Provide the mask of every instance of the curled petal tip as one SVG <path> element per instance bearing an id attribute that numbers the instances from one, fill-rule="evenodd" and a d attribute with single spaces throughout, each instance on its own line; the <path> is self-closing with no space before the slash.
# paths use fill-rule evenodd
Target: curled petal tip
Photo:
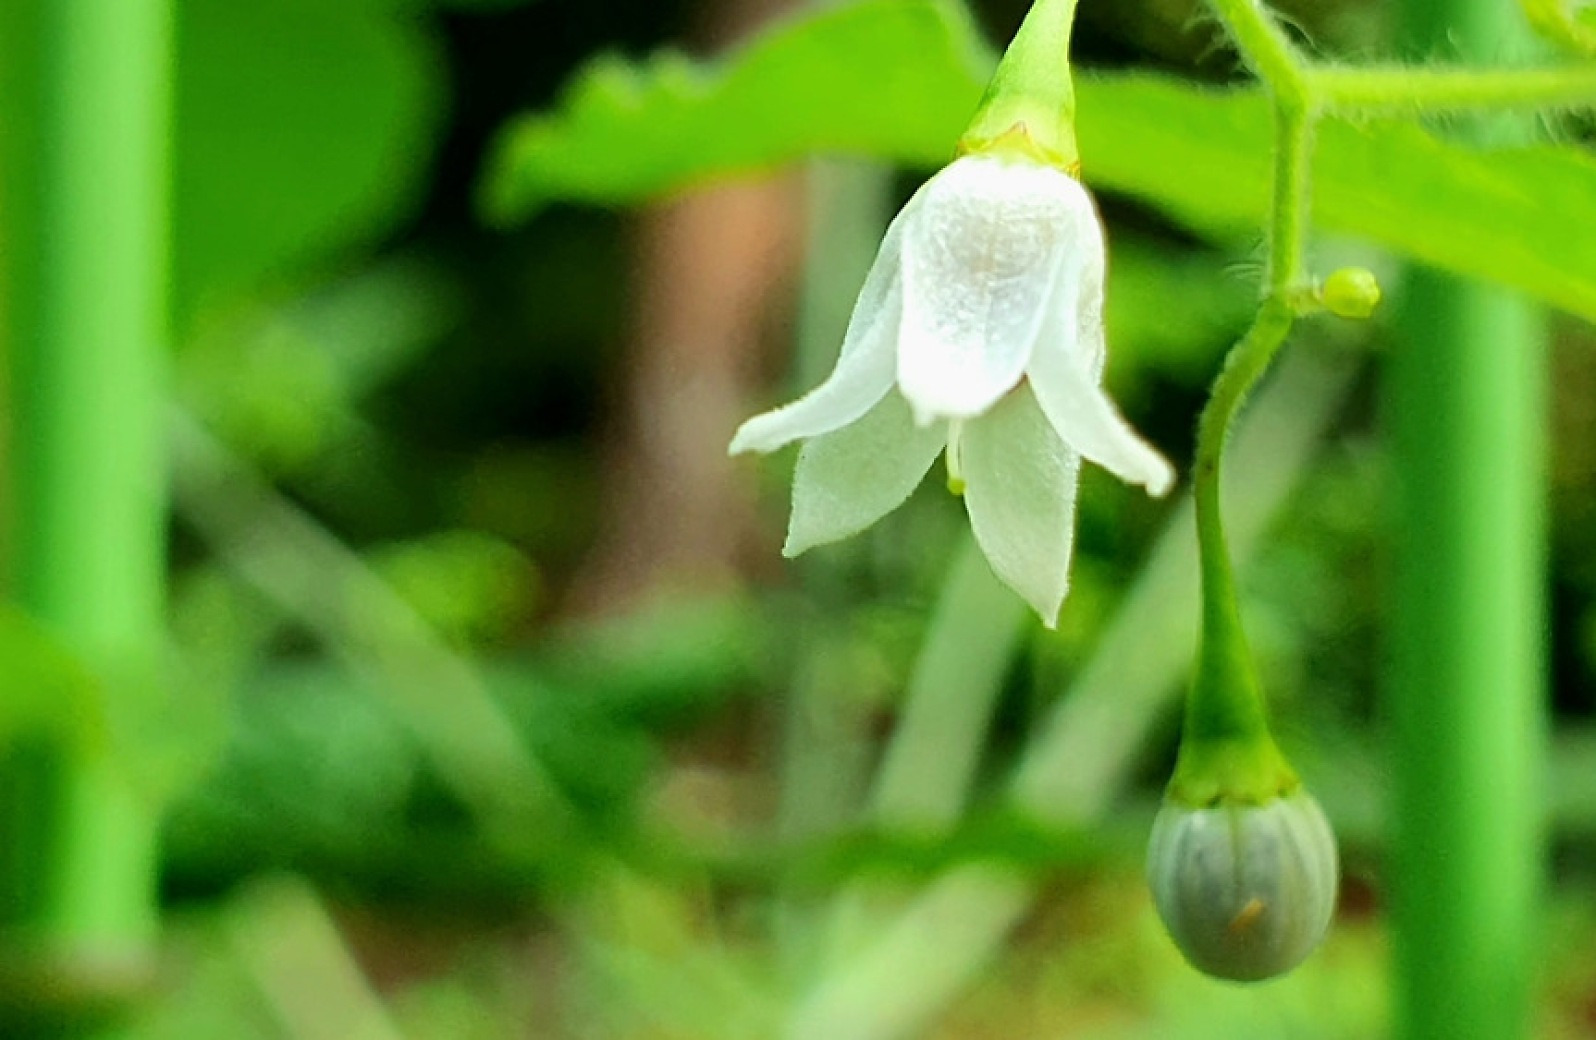
<path id="1" fill-rule="evenodd" d="M 1143 481 L 1143 486 L 1151 497 L 1161 498 L 1167 495 L 1174 485 L 1176 477 L 1175 470 L 1171 464 L 1160 456 L 1155 456 L 1157 464 L 1150 467 L 1148 475 Z"/>
<path id="2" fill-rule="evenodd" d="M 1176 477 L 1175 469 L 1166 458 L 1132 432 L 1133 439 L 1127 445 L 1131 450 L 1110 469 L 1123 481 L 1142 486 L 1150 497 L 1162 498 L 1173 488 Z"/>

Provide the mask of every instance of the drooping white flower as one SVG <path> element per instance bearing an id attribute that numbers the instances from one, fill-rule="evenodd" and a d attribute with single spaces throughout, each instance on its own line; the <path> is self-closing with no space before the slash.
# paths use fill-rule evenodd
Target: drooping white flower
<path id="1" fill-rule="evenodd" d="M 950 474 L 962 488 L 975 536 L 996 573 L 1053 625 L 1067 589 L 1079 463 L 1082 456 L 1160 496 L 1174 481 L 1171 465 L 1128 426 L 1100 386 L 1105 350 L 1102 309 L 1106 260 L 1101 225 L 1090 197 L 1078 181 L 1052 166 L 1002 154 L 962 157 L 925 183 L 891 224 L 857 301 L 835 369 L 826 382 L 797 401 L 749 420 L 737 431 L 729 450 L 769 452 L 801 438 L 786 556 L 862 531 L 902 503 L 945 449 Z"/>

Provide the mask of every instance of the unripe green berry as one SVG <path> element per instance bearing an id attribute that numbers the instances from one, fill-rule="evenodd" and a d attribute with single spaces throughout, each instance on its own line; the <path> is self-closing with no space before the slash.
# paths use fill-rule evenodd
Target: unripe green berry
<path id="1" fill-rule="evenodd" d="M 1381 290 L 1373 273 L 1365 268 L 1342 268 L 1333 272 L 1326 278 L 1321 291 L 1322 306 L 1339 317 L 1357 319 L 1369 318 L 1382 298 Z"/>
<path id="2" fill-rule="evenodd" d="M 1234 981 L 1259 981 L 1287 972 L 1303 961 L 1323 939 L 1334 911 L 1339 873 L 1335 836 L 1316 801 L 1300 788 L 1290 794 L 1259 804 L 1221 804 L 1195 809 L 1167 797 L 1155 820 L 1148 852 L 1147 877 L 1159 914 L 1176 945 L 1193 966 L 1213 976 Z"/>

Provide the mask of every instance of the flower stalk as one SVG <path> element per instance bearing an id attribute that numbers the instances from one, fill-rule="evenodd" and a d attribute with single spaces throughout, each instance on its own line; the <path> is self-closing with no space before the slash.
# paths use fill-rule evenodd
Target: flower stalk
<path id="1" fill-rule="evenodd" d="M 11 562 L 20 605 L 95 672 L 113 718 L 140 714 L 140 691 L 153 688 L 162 640 L 165 505 L 161 429 L 166 321 L 167 209 L 172 10 L 168 0 L 22 0 L 10 24 L 23 28 L 1 44 L 0 63 L 19 70 L 15 111 L 23 113 L 4 156 L 0 202 L 16 205 L 7 218 L 5 341 L 12 368 L 14 554 Z M 12 742 L 0 764 L 0 875 L 0 919 L 10 944 L 5 961 L 22 969 L 21 992 L 0 992 L 5 1008 L 42 1013 L 38 1002 L 114 1004 L 147 970 L 155 928 L 155 810 L 133 788 L 127 764 L 109 748 L 53 738 Z M 25 1027 L 8 1017 L 0 1031 L 11 1036 Z"/>
<path id="2" fill-rule="evenodd" d="M 1199 421 L 1193 489 L 1199 548 L 1201 620 L 1196 670 L 1187 700 L 1179 755 L 1149 847 L 1148 877 L 1159 913 L 1176 944 L 1195 968 L 1225 979 L 1253 982 L 1291 970 L 1319 944 L 1333 914 L 1338 862 L 1333 833 L 1272 738 L 1240 615 L 1238 593 L 1222 522 L 1221 462 L 1235 417 L 1287 337 L 1298 314 L 1323 306 L 1319 292 L 1304 279 L 1302 257 L 1306 230 L 1314 112 L 1300 64 L 1278 26 L 1259 3 L 1251 1 L 1218 5 L 1246 58 L 1269 80 L 1276 105 L 1276 162 L 1264 296 L 1252 325 L 1227 358 Z"/>
<path id="3" fill-rule="evenodd" d="M 1200 418 L 1193 483 L 1202 593 L 1201 636 L 1195 678 L 1187 702 L 1180 755 L 1168 795 L 1187 806 L 1206 806 L 1219 801 L 1256 805 L 1294 790 L 1299 781 L 1273 743 L 1240 616 L 1235 578 L 1223 530 L 1221 500 L 1221 460 L 1235 417 L 1288 335 L 1297 316 L 1311 144 L 1309 120 L 1301 109 L 1286 103 L 1279 108 L 1276 175 L 1266 295 L 1252 326 L 1229 355 Z"/>
<path id="4" fill-rule="evenodd" d="M 1533 690 L 1533 599 L 1520 580 L 1533 571 L 1523 547 L 1536 545 L 1518 514 L 1493 528 L 1476 519 L 1496 512 L 1484 500 L 1451 503 L 1461 526 L 1454 538 L 1445 517 L 1429 516 L 1424 522 L 1404 571 L 1415 575 L 1398 615 L 1398 686 L 1425 689 L 1399 696 L 1398 729 L 1410 731 L 1413 748 L 1401 754 L 1411 806 L 1402 829 L 1408 850 L 1439 850 L 1448 862 L 1403 867 L 1405 877 L 1450 878 L 1468 848 L 1481 850 L 1467 877 L 1500 879 L 1498 899 L 1460 891 L 1437 901 L 1438 884 L 1415 885 L 1398 920 L 1416 957 L 1404 967 L 1411 1036 L 1460 1036 L 1465 1025 L 1485 1036 L 1518 1033 L 1524 974 L 1469 981 L 1473 966 L 1524 962 L 1501 947 L 1523 933 L 1485 925 L 1473 930 L 1466 904 L 1527 907 L 1535 856 L 1518 856 L 1535 824 L 1526 798 L 1493 798 L 1458 777 L 1524 774 L 1527 695 L 1510 698 L 1465 692 L 1515 674 L 1520 691 Z M 1366 317 L 1378 301 L 1379 288 L 1365 271 L 1338 271 L 1323 285 L 1304 279 L 1302 269 L 1313 124 L 1324 113 L 1481 111 L 1591 104 L 1596 98 L 1596 70 L 1587 65 L 1518 70 L 1348 69 L 1302 57 L 1260 0 L 1211 0 L 1243 57 L 1263 80 L 1275 103 L 1278 127 L 1268 269 L 1259 314 L 1223 367 L 1200 423 L 1194 488 L 1203 586 L 1202 643 L 1171 800 L 1193 807 L 1212 799 L 1245 805 L 1276 783 L 1289 794 L 1296 785 L 1268 734 L 1236 607 L 1236 592 L 1220 519 L 1220 462 L 1231 420 L 1289 333 L 1296 316 L 1321 309 L 1347 317 Z M 1503 343 L 1527 338 L 1503 308 L 1459 299 L 1434 305 L 1467 316 L 1467 325 L 1450 325 L 1434 312 L 1419 320 L 1420 340 L 1456 343 L 1451 359 L 1400 359 L 1396 392 L 1416 398 L 1399 410 L 1398 430 L 1423 428 L 1435 436 L 1408 435 L 1413 481 L 1426 487 L 1410 505 L 1448 502 L 1475 486 L 1492 501 L 1537 501 L 1534 486 L 1504 497 L 1500 487 L 1532 482 L 1536 467 L 1523 465 L 1534 393 L 1524 392 L 1526 361 L 1468 364 L 1475 353 L 1521 359 L 1534 351 L 1503 351 Z M 1495 4 L 1409 0 L 1418 24 L 1429 28 L 1463 15 L 1484 47 L 1504 29 Z M 1517 445 L 1521 450 L 1501 453 L 1510 471 L 1485 477 L 1480 453 L 1433 448 L 1467 427 L 1464 443 Z M 1463 840 L 1487 830 L 1476 822 L 1451 828 L 1453 792 L 1462 795 L 1472 821 L 1481 805 L 1505 805 L 1496 838 Z M 1440 707 L 1461 718 L 1448 755 L 1435 755 Z M 1486 728 L 1506 745 L 1494 765 L 1475 753 Z M 1478 626 L 1464 619 L 1486 613 L 1460 607 L 1483 599 L 1508 612 Z M 1493 1014 L 1463 1014 L 1465 991 L 1492 1001 Z M 1490 723 L 1469 705 L 1503 704 Z M 1460 575 L 1453 593 L 1437 593 L 1436 579 Z M 1455 953 L 1441 968 L 1429 954 L 1439 947 Z M 1483 650 L 1503 643 L 1503 632 L 1519 634 L 1501 653 Z M 1474 665 L 1450 668 L 1453 649 Z M 1516 405 L 1496 404 L 1496 391 L 1513 394 Z M 1496 869 L 1503 856 L 1514 857 L 1518 870 Z M 1464 757 L 1438 773 L 1426 764 Z M 1453 384 L 1472 386 L 1446 398 Z M 1530 14 L 1550 6 L 1530 1 Z M 1178 921 L 1165 912 L 1179 941 Z M 1415 294 L 1425 298 L 1422 273 Z M 1522 790 L 1517 782 L 1492 789 Z"/>
<path id="5" fill-rule="evenodd" d="M 1533 1035 L 1539 967 L 1536 944 L 1546 852 L 1542 775 L 1545 757 L 1545 451 L 1547 398 L 1546 341 L 1540 318 L 1526 302 L 1500 290 L 1417 268 L 1407 273 L 1385 388 L 1392 448 L 1394 606 L 1385 701 L 1391 725 L 1390 893 L 1393 930 L 1395 1036 L 1409 1040 L 1512 1040 Z M 1399 6 L 1409 42 L 1421 50 L 1443 45 L 1476 57 L 1510 52 L 1518 44 L 1513 7 L 1490 0 L 1407 0 Z M 1513 146 L 1526 138 L 1524 125 L 1499 120 L 1462 126 L 1480 146 Z"/>

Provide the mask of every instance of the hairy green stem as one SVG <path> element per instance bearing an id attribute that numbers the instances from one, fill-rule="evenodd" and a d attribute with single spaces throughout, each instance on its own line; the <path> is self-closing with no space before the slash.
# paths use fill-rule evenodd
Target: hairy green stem
<path id="1" fill-rule="evenodd" d="M 1433 68 L 1403 65 L 1346 66 L 1310 59 L 1292 44 L 1263 0 L 1210 0 L 1244 60 L 1283 107 L 1297 107 L 1312 113 L 1331 111 L 1346 115 L 1389 113 L 1434 113 L 1463 110 L 1530 109 L 1596 106 L 1596 65 L 1585 63 L 1536 68 L 1503 69 Z M 1523 0 L 1531 16 L 1553 10 L 1566 23 L 1562 5 Z M 1590 49 L 1589 35 L 1583 49 Z"/>
<path id="2" fill-rule="evenodd" d="M 1300 287 L 1308 221 L 1314 116 L 1305 106 L 1281 99 L 1277 100 L 1275 169 L 1269 235 L 1269 258 L 1266 279 L 1268 296 L 1287 302 Z M 1239 389 L 1242 398 L 1267 365 L 1270 356 L 1264 356 L 1256 373 Z M 1223 445 L 1214 445 L 1216 451 Z"/>
<path id="3" fill-rule="evenodd" d="M 1278 300 L 1271 297 L 1260 310 L 1251 327 L 1235 347 L 1214 386 L 1200 421 L 1194 485 L 1197 530 L 1204 587 L 1210 591 L 1205 596 L 1204 623 L 1227 627 L 1236 597 L 1236 588 L 1221 520 L 1221 455 L 1232 421 L 1246 394 L 1285 339 L 1293 320 L 1292 312 Z"/>
<path id="4" fill-rule="evenodd" d="M 17 600 L 96 671 L 112 720 L 142 714 L 140 696 L 157 687 L 163 628 L 165 553 L 161 420 L 167 311 L 169 142 L 172 9 L 165 0 L 11 0 L 12 39 L 0 42 L 0 66 L 12 65 L 0 204 L 6 204 L 5 339 L 11 365 L 14 539 L 11 566 Z M 134 790 L 123 761 L 107 747 L 43 739 L 24 748 L 15 741 L 0 768 L 0 917 L 7 943 L 5 966 L 27 976 L 36 970 L 70 1001 L 101 1000 L 136 982 L 155 935 L 155 809 Z M 26 1006 L 38 994 L 6 993 L 5 1007 Z"/>
<path id="5" fill-rule="evenodd" d="M 1221 519 L 1221 459 L 1235 416 L 1285 340 L 1295 319 L 1294 298 L 1302 279 L 1301 258 L 1307 223 L 1308 180 L 1311 163 L 1311 119 L 1306 109 L 1283 97 L 1278 98 L 1275 178 L 1265 297 L 1252 325 L 1227 358 L 1199 421 L 1194 480 L 1194 495 L 1202 580 L 1202 636 L 1192 690 L 1187 700 L 1182 749 L 1170 795 L 1197 806 L 1222 798 L 1262 801 L 1295 784 L 1295 777 L 1274 749 L 1240 617 L 1237 591 Z"/>
<path id="6" fill-rule="evenodd" d="M 1399 65 L 1346 67 L 1333 65 L 1317 65 L 1310 74 L 1313 95 L 1325 109 L 1348 115 L 1390 113 L 1433 113 L 1464 110 L 1537 110 L 1562 107 L 1590 107 L 1596 104 L 1596 63 L 1556 67 L 1489 70 L 1431 68 Z"/>
<path id="7" fill-rule="evenodd" d="M 1243 58 L 1254 72 L 1277 97 L 1300 103 L 1306 99 L 1307 84 L 1305 73 L 1306 63 L 1284 33 L 1275 17 L 1261 0 L 1211 0 L 1212 5 Z"/>

